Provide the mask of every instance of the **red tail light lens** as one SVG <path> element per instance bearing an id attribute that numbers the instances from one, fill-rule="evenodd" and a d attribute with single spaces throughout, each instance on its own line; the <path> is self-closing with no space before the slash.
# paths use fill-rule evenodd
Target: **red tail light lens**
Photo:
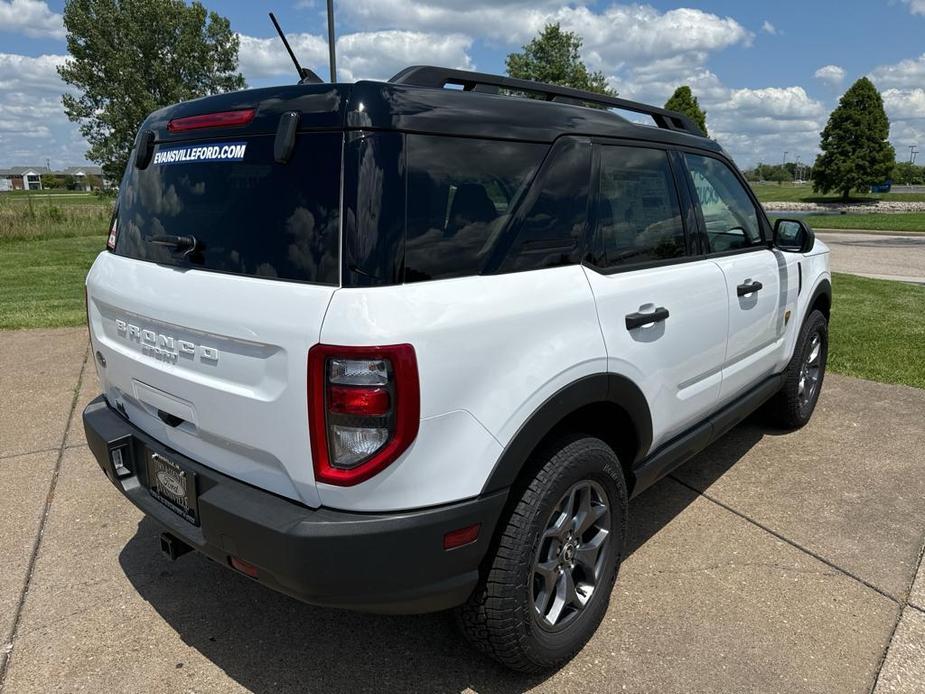
<path id="1" fill-rule="evenodd" d="M 328 405 L 330 412 L 337 414 L 365 416 L 384 416 L 389 413 L 390 405 L 390 398 L 388 390 L 384 388 L 353 386 L 339 386 L 331 385 L 328 389 L 329 400 Z"/>
<path id="2" fill-rule="evenodd" d="M 173 119 L 168 122 L 168 132 L 182 132 L 196 129 L 222 127 L 244 126 L 251 122 L 255 114 L 255 109 L 242 109 Z"/>
<path id="3" fill-rule="evenodd" d="M 415 352 L 410 344 L 373 347 L 344 347 L 318 344 L 310 350 L 308 357 L 308 385 L 309 429 L 316 481 L 342 486 L 356 485 L 380 472 L 397 459 L 416 438 L 420 417 L 420 393 Z"/>

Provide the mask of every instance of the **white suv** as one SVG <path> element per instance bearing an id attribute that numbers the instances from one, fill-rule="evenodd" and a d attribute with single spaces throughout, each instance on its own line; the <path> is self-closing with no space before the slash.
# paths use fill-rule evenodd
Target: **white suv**
<path id="1" fill-rule="evenodd" d="M 123 180 L 108 244 L 87 277 L 88 317 L 102 395 L 83 412 L 89 445 L 116 488 L 163 527 L 162 548 L 173 558 L 193 548 L 265 585 L 310 603 L 403 614 L 458 607 L 459 623 L 475 644 L 512 668 L 529 671 L 557 666 L 582 647 L 603 617 L 624 549 L 628 501 L 764 404 L 784 427 L 802 427 L 812 414 L 824 376 L 831 291 L 827 248 L 798 220 L 771 224 L 730 159 L 685 116 L 621 99 L 490 75 L 416 66 L 385 83 L 303 84 L 213 96 L 156 111 L 142 126 Z M 650 116 L 657 128 L 628 121 L 613 108 Z"/>

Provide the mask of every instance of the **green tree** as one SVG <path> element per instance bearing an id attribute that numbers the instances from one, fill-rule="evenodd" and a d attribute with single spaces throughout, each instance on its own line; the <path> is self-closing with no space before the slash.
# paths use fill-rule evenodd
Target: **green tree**
<path id="1" fill-rule="evenodd" d="M 57 69 L 62 79 L 77 90 L 77 94 L 66 94 L 61 98 L 68 118 L 78 123 L 81 132 L 90 144 L 87 158 L 101 165 L 107 178 L 118 181 L 121 177 L 139 125 L 150 112 L 170 104 L 202 96 L 244 88 L 245 80 L 237 71 L 239 40 L 226 18 L 207 10 L 198 1 L 188 5 L 182 0 L 67 0 L 63 11 L 70 59 Z"/>
<path id="2" fill-rule="evenodd" d="M 705 135 L 709 134 L 706 127 L 706 112 L 700 108 L 697 97 L 693 95 L 692 91 L 688 85 L 682 85 L 676 89 L 672 96 L 667 101 L 664 108 L 670 110 L 682 113 L 686 115 L 698 125 Z"/>
<path id="3" fill-rule="evenodd" d="M 578 34 L 562 30 L 558 23 L 549 24 L 532 40 L 522 48 L 522 52 L 509 54 L 506 59 L 507 72 L 511 77 L 548 83 L 589 91 L 609 96 L 616 96 L 616 92 L 608 87 L 605 75 L 599 71 L 590 72 L 580 58 L 580 48 L 583 42 Z"/>
<path id="4" fill-rule="evenodd" d="M 898 162 L 895 166 L 891 176 L 894 183 L 908 185 L 918 185 L 925 184 L 925 167 L 919 166 L 907 161 L 908 162 Z"/>
<path id="5" fill-rule="evenodd" d="M 892 172 L 895 162 L 895 150 L 887 140 L 889 133 L 889 121 L 884 109 L 882 98 L 873 83 L 867 77 L 862 77 L 847 90 L 830 116 L 827 124 L 821 135 L 820 148 L 822 152 L 815 161 L 812 177 L 815 191 L 825 194 L 831 191 L 840 191 L 844 200 L 848 200 L 851 190 L 864 190 L 867 186 L 886 180 Z"/>

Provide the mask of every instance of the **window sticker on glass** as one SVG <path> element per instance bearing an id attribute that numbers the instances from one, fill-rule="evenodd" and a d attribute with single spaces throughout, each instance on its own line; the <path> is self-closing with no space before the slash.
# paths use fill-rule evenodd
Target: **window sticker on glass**
<path id="1" fill-rule="evenodd" d="M 166 148 L 159 149 L 153 156 L 153 165 L 163 165 L 181 163 L 191 163 L 203 161 L 240 161 L 244 159 L 247 142 L 233 142 L 231 143 L 201 144 Z"/>

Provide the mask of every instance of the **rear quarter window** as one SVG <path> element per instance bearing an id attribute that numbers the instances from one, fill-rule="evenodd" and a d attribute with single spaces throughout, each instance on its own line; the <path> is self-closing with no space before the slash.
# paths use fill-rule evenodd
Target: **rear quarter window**
<path id="1" fill-rule="evenodd" d="M 515 207 L 526 191 L 548 148 L 542 144 L 408 134 L 407 139 L 407 207 L 405 243 L 405 281 L 410 282 L 481 274 Z"/>

